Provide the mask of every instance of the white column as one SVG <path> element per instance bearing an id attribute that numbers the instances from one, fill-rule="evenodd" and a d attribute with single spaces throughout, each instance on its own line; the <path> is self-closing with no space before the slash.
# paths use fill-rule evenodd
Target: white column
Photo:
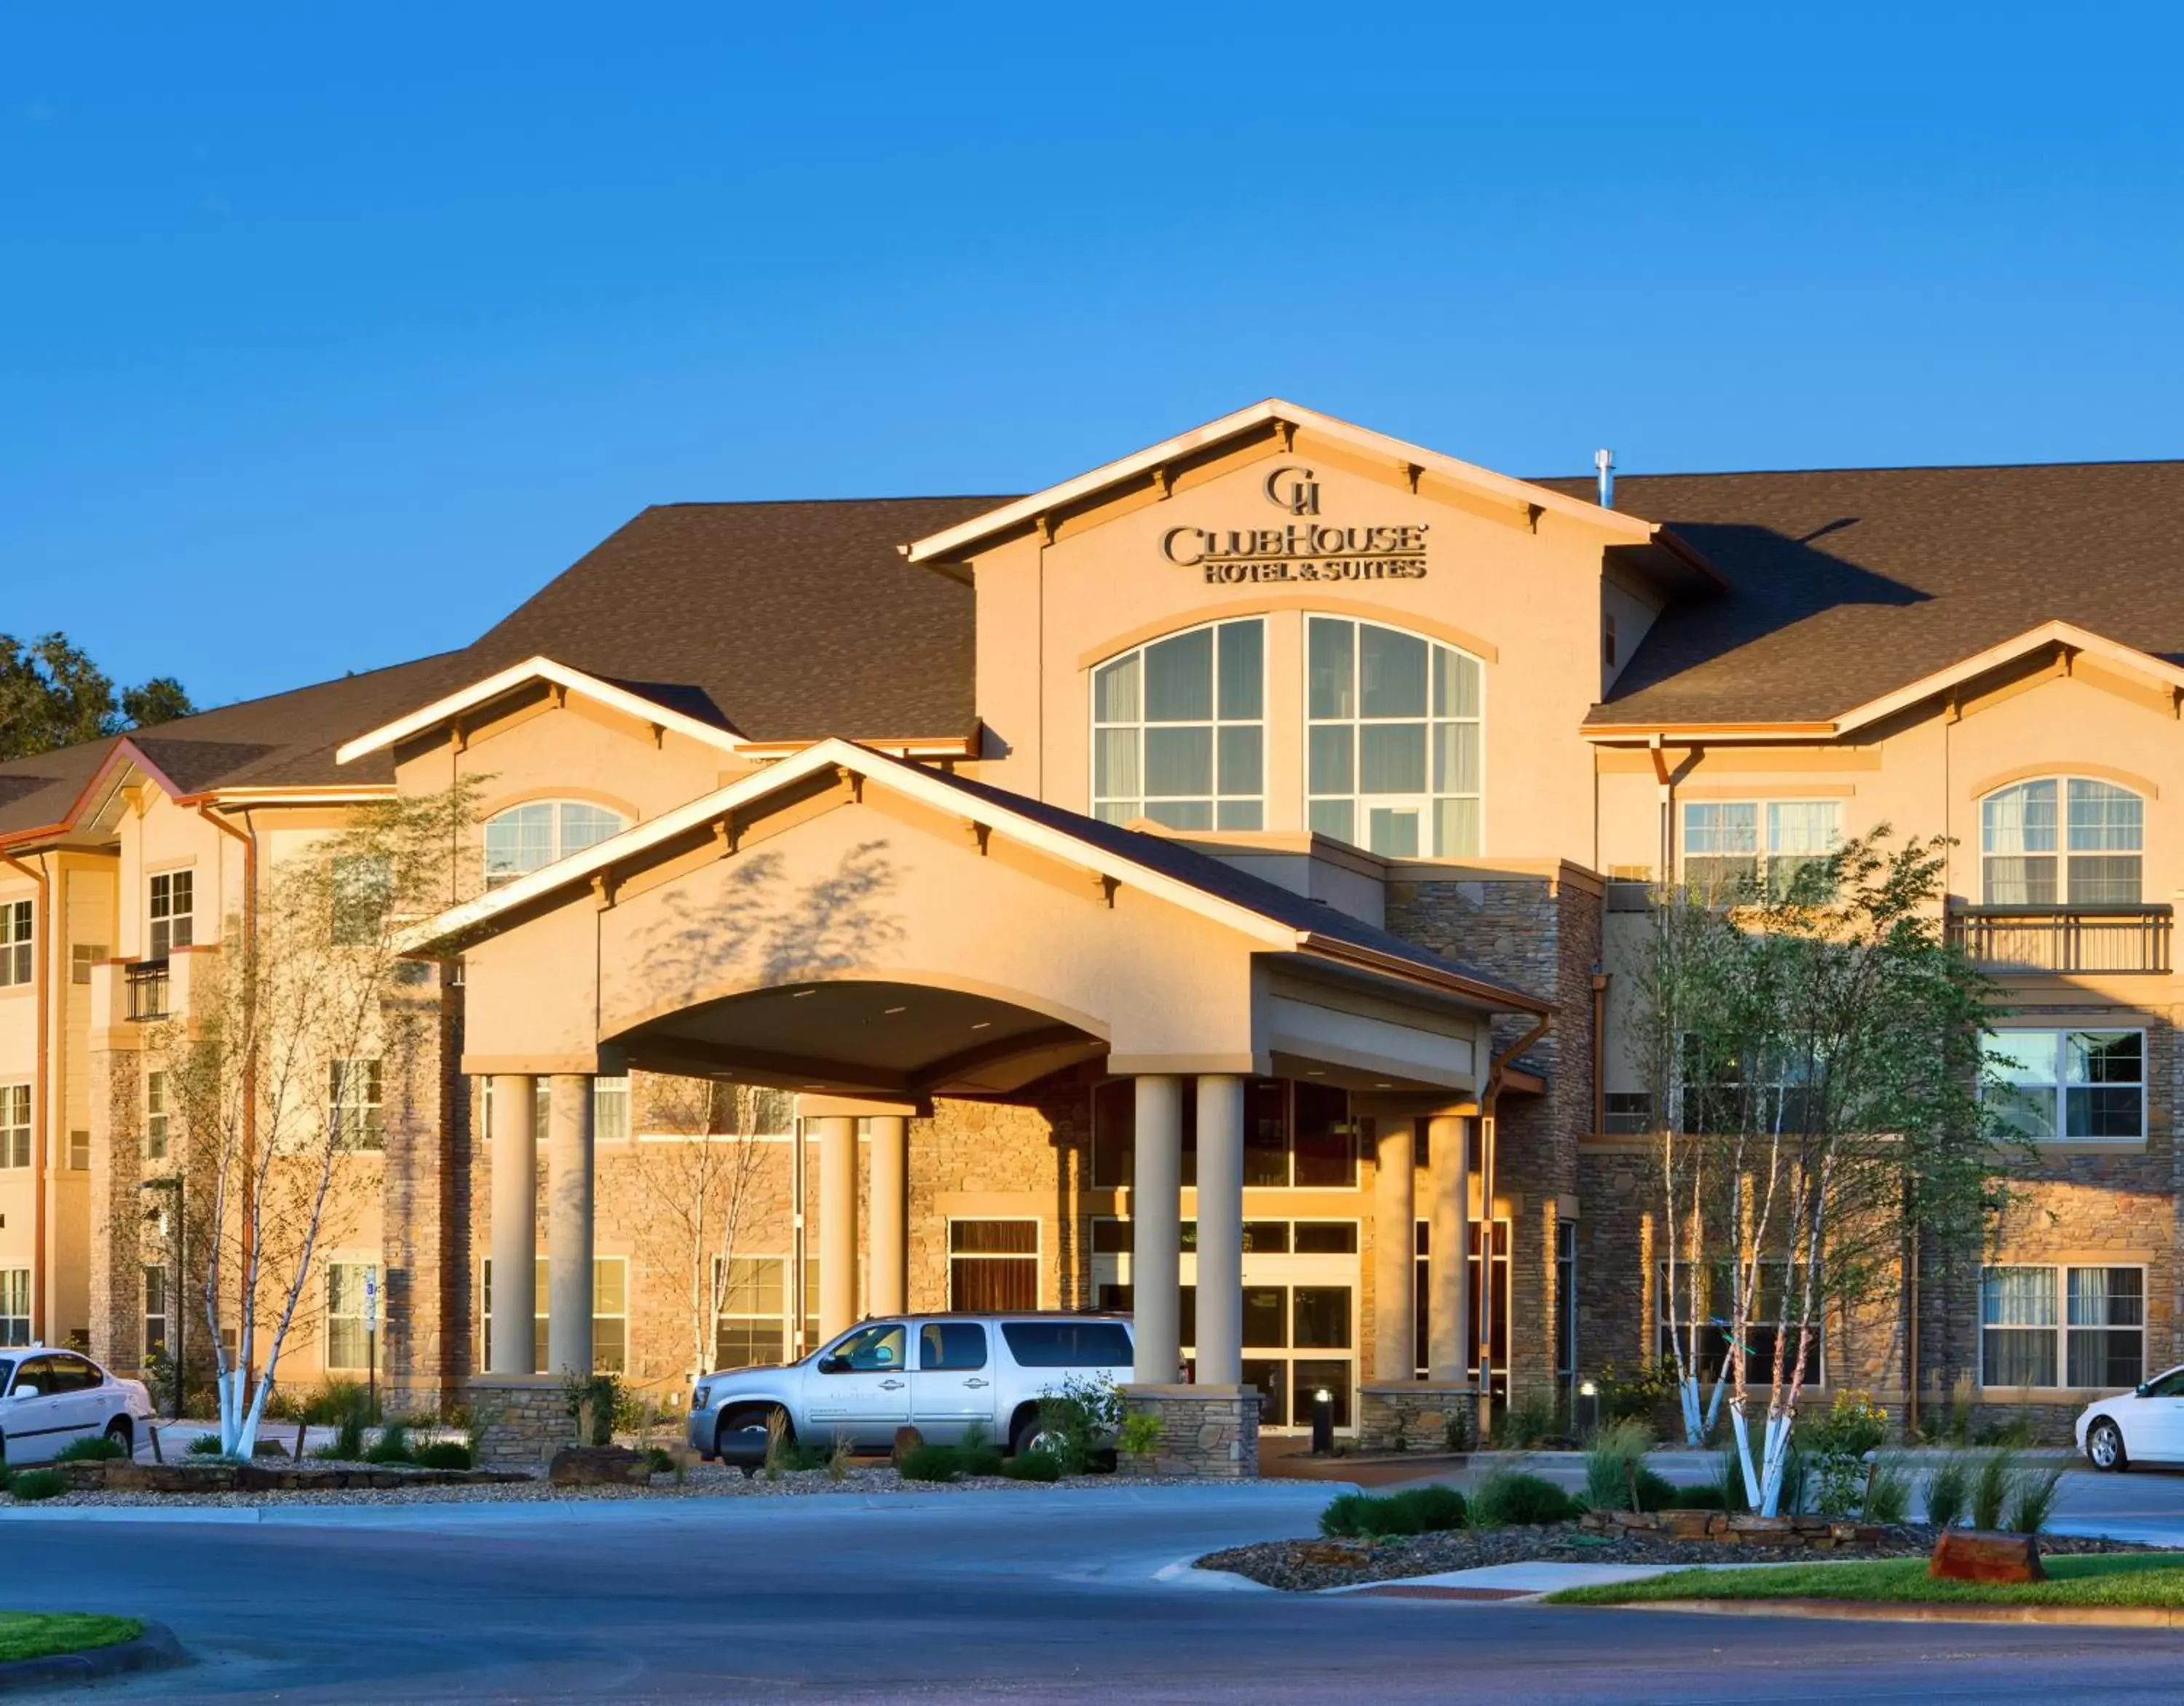
<path id="1" fill-rule="evenodd" d="M 584 1075 L 555 1075 L 549 1079 L 548 1159 L 549 1223 L 548 1239 L 549 1295 L 547 1373 L 588 1375 L 593 1371 L 594 1298 L 594 1156 L 593 1079 Z"/>
<path id="2" fill-rule="evenodd" d="M 1430 1214 L 1428 1369 L 1432 1381 L 1462 1382 L 1468 1379 L 1468 1226 L 1470 1120 L 1459 1117 L 1443 1117 L 1429 1121 Z"/>
<path id="3" fill-rule="evenodd" d="M 878 1116 L 870 1120 L 870 1270 L 868 1285 L 871 1309 L 874 1315 L 900 1314 L 907 1310 L 907 1119 L 900 1116 Z"/>
<path id="4" fill-rule="evenodd" d="M 534 1374 L 537 1143 L 534 1076 L 528 1075 L 499 1075 L 492 1079 L 489 1139 L 492 1171 L 492 1214 L 493 1309 L 488 1367 L 493 1373 Z"/>
<path id="5" fill-rule="evenodd" d="M 821 1228 L 819 1325 L 822 1341 L 853 1325 L 857 1319 L 857 1137 L 855 1120 L 844 1116 L 823 1116 L 816 1120 L 820 1144 L 820 1216 Z"/>
<path id="6" fill-rule="evenodd" d="M 1232 1386 L 1240 1383 L 1243 1210 L 1244 1080 L 1234 1075 L 1206 1075 L 1197 1078 L 1197 1189 L 1196 1379 L 1203 1386 Z"/>
<path id="7" fill-rule="evenodd" d="M 1180 1377 L 1179 1316 L 1181 1081 L 1175 1075 L 1142 1075 L 1135 1080 L 1134 1181 L 1130 1198 L 1133 1238 L 1131 1276 L 1135 1353 L 1134 1376 L 1137 1384 L 1172 1385 Z"/>
<path id="8" fill-rule="evenodd" d="M 1390 1119 L 1381 1120 L 1378 1135 L 1374 1209 L 1374 1340 L 1373 1376 L 1376 1382 L 1411 1381 L 1416 1375 L 1414 1120 Z"/>

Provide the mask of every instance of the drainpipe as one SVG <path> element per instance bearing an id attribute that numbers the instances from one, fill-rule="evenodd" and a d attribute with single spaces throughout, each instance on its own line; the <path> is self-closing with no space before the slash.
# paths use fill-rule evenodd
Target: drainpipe
<path id="1" fill-rule="evenodd" d="M 1478 1438 L 1483 1444 L 1491 1417 L 1492 1342 L 1495 1304 L 1494 1285 L 1495 1199 L 1499 1124 L 1496 1111 L 1501 1084 L 1507 1064 L 1541 1039 L 1552 1026 L 1552 1013 L 1541 1014 L 1530 1030 L 1509 1047 L 1493 1057 L 1479 1100 L 1481 1144 L 1481 1188 L 1485 1236 L 1481 1259 L 1479 1380 Z M 1513 1227 L 1512 1262 L 1515 1254 Z"/>
<path id="2" fill-rule="evenodd" d="M 31 1326 L 33 1342 L 47 1342 L 50 1315 L 49 1277 L 47 1272 L 48 1169 L 47 1153 L 49 1120 L 47 1103 L 51 1081 L 49 1004 L 52 906 L 50 878 L 43 868 L 34 868 L 12 855 L 0 853 L 0 861 L 31 880 L 36 886 L 32 995 L 36 1009 L 32 1130 L 33 1240 L 33 1271 L 36 1276 Z"/>

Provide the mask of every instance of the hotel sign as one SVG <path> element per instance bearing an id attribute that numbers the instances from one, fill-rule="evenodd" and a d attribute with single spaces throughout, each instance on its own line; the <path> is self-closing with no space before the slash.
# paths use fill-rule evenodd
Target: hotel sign
<path id="1" fill-rule="evenodd" d="M 1207 585 L 1289 581 L 1348 581 L 1425 577 L 1427 523 L 1360 526 L 1318 522 L 1321 489 L 1312 469 L 1284 464 L 1269 472 L 1262 487 L 1267 500 L 1295 519 L 1273 527 L 1217 529 L 1188 526 L 1172 527 L 1161 536 L 1161 552 L 1171 564 L 1201 568 Z"/>

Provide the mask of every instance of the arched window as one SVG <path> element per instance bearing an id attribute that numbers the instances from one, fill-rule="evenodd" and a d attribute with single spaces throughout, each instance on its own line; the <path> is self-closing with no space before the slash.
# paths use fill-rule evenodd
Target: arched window
<path id="1" fill-rule="evenodd" d="M 1481 851 L 1483 680 L 1479 661 L 1469 654 L 1411 633 L 1368 622 L 1314 615 L 1308 619 L 1306 640 L 1308 824 L 1312 830 L 1391 856 L 1469 857 Z"/>
<path id="2" fill-rule="evenodd" d="M 487 887 L 497 887 L 559 859 L 601 842 L 628 827 L 627 820 L 608 808 L 577 801 L 537 801 L 510 808 L 488 819 L 484 827 L 484 875 Z"/>
<path id="3" fill-rule="evenodd" d="M 1990 905 L 2132 905 L 2141 901 L 2144 801 L 2133 792 L 2103 781 L 2066 776 L 2025 781 L 1989 794 L 1981 802 L 1981 842 L 1985 900 Z"/>
<path id="4" fill-rule="evenodd" d="M 1103 664 L 1093 674 L 1093 810 L 1103 820 L 1121 824 L 1141 816 L 1182 830 L 1256 830 L 1264 827 L 1264 624 L 1256 617 L 1199 627 L 1162 638 Z"/>

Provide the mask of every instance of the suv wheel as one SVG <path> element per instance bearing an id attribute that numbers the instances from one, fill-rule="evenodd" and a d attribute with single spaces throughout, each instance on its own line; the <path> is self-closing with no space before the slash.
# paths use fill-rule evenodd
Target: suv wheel
<path id="1" fill-rule="evenodd" d="M 1034 1409 L 1017 1420 L 1011 1437 L 1011 1451 L 1013 1455 L 1022 1456 L 1031 1452 L 1054 1449 L 1060 1443 L 1043 1427 L 1039 1412 Z"/>
<path id="2" fill-rule="evenodd" d="M 722 1464 L 744 1468 L 747 1475 L 766 1459 L 770 1417 L 778 1412 L 783 1414 L 783 1439 L 794 1442 L 794 1427 L 787 1425 L 787 1416 L 773 1407 L 757 1407 L 729 1411 L 722 1415 L 716 1425 L 713 1453 Z"/>

